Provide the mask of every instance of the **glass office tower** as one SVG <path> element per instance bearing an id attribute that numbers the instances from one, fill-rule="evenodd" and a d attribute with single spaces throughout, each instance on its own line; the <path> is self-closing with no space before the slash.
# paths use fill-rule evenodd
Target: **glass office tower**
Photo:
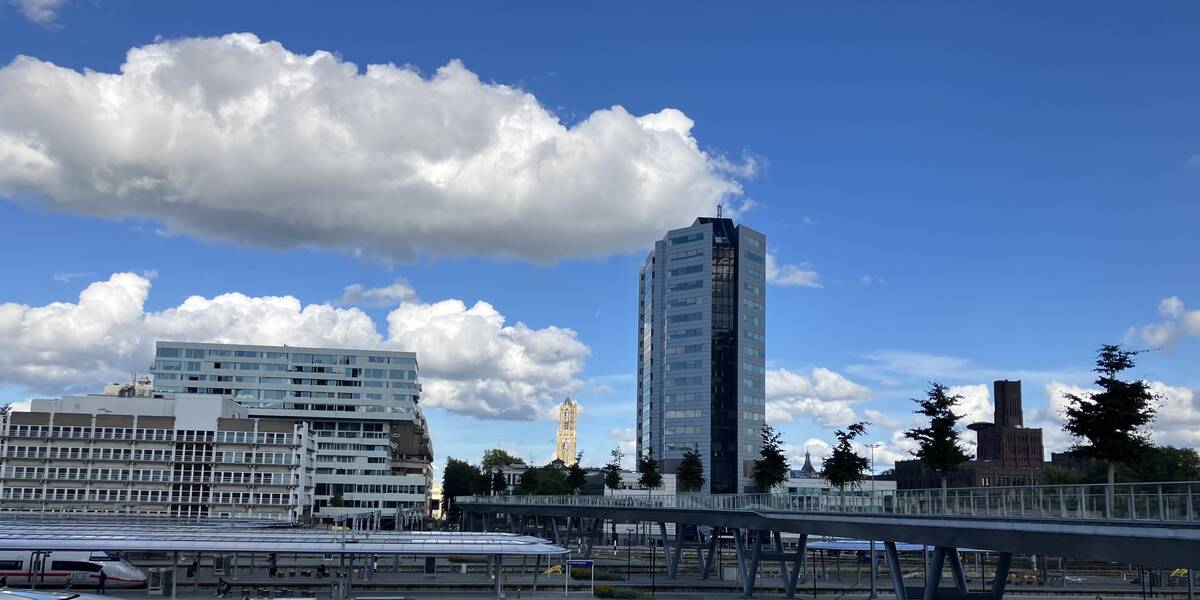
<path id="1" fill-rule="evenodd" d="M 674 472 L 687 448 L 697 449 L 703 460 L 708 493 L 734 493 L 753 491 L 750 476 L 761 445 L 760 433 L 765 417 L 765 235 L 727 219 L 700 217 L 688 228 L 673 230 L 655 244 L 640 272 L 639 291 L 637 450 L 640 457 L 650 450 L 662 463 L 665 472 Z"/>

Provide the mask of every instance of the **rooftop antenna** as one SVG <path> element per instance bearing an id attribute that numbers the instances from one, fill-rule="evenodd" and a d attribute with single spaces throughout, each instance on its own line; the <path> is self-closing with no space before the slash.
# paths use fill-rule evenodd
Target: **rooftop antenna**
<path id="1" fill-rule="evenodd" d="M 720 218 L 722 217 L 723 207 L 723 203 L 719 203 L 717 209 L 717 217 Z"/>

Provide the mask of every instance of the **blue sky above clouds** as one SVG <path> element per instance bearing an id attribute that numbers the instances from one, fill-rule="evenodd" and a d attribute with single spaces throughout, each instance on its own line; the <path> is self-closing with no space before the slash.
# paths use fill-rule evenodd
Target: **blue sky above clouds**
<path id="1" fill-rule="evenodd" d="M 398 348 L 419 351 L 437 455 L 473 458 L 496 443 L 539 462 L 553 453 L 551 407 L 568 392 L 583 405 L 579 445 L 597 463 L 615 445 L 633 440 L 637 269 L 652 239 L 720 205 L 769 237 L 768 415 L 796 451 L 820 453 L 834 428 L 865 417 L 883 467 L 907 452 L 895 432 L 911 425 L 911 399 L 934 379 L 957 387 L 969 417 L 987 417 L 993 378 L 1024 380 L 1027 422 L 1045 427 L 1052 450 L 1067 444 L 1056 419 L 1062 390 L 1089 385 L 1091 354 L 1104 341 L 1151 349 L 1137 371 L 1164 395 L 1158 440 L 1195 446 L 1200 442 L 1200 276 L 1200 35 L 1200 7 L 1185 3 L 1139 6 L 1122 3 L 733 6 L 722 3 L 355 5 L 200 4 L 22 0 L 0 7 L 0 240 L 8 259 L 0 267 L 0 401 L 89 390 L 147 367 L 154 338 Z"/>

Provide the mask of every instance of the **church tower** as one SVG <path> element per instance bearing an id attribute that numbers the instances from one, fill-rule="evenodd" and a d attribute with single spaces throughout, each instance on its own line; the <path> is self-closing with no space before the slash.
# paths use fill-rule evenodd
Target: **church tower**
<path id="1" fill-rule="evenodd" d="M 556 458 L 564 464 L 569 466 L 576 462 L 576 433 L 578 406 L 569 397 L 559 406 L 558 413 L 559 417 L 556 441 Z"/>

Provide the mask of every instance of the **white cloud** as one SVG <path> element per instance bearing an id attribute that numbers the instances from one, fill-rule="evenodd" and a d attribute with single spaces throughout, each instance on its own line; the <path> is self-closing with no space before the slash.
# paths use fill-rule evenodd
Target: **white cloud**
<path id="1" fill-rule="evenodd" d="M 1190 447 L 1200 446 L 1200 412 L 1195 391 L 1186 387 L 1172 386 L 1160 381 L 1149 381 L 1150 391 L 1159 398 L 1156 419 L 1150 426 L 1151 436 L 1154 443 Z M 1069 404 L 1065 397 L 1068 393 L 1083 397 L 1099 391 L 1098 389 L 1069 385 L 1054 380 L 1045 386 L 1050 408 L 1046 411 L 1034 411 L 1031 426 L 1043 427 L 1046 451 L 1063 451 L 1069 449 L 1073 440 L 1062 429 L 1066 409 Z"/>
<path id="2" fill-rule="evenodd" d="M 384 336 L 370 317 L 356 308 L 339 308 L 326 304 L 303 304 L 292 296 L 251 297 L 235 292 L 208 298 L 193 295 L 177 307 L 151 313 L 144 310 L 152 282 L 146 276 L 121 272 L 85 288 L 77 303 L 58 302 L 36 307 L 10 303 L 0 305 L 0 338 L 7 340 L 0 348 L 0 380 L 39 392 L 60 393 L 65 390 L 96 391 L 103 382 L 127 379 L 130 371 L 145 371 L 152 359 L 154 340 L 176 340 L 404 350 L 418 351 L 425 404 L 483 418 L 535 419 L 581 382 L 576 377 L 590 351 L 572 330 L 554 327 L 534 329 L 522 323 L 506 324 L 506 318 L 486 301 L 469 307 L 460 300 L 402 304 L 387 315 L 388 330 Z"/>
<path id="3" fill-rule="evenodd" d="M 335 303 L 344 306 L 365 306 L 380 307 L 391 306 L 406 302 L 417 302 L 417 295 L 414 289 L 407 281 L 399 280 L 385 287 L 373 288 L 366 288 L 361 284 L 357 283 L 345 286 L 343 296 Z"/>
<path id="4" fill-rule="evenodd" d="M 78 278 L 95 276 L 95 273 L 89 272 L 56 272 L 52 277 L 52 279 L 61 283 L 69 283 L 73 280 Z"/>
<path id="5" fill-rule="evenodd" d="M 629 470 L 635 470 L 636 461 L 636 433 L 634 429 L 630 428 L 613 428 L 609 433 L 610 437 L 617 442 L 617 445 L 623 454 L 622 464 L 622 468 Z M 611 455 L 605 455 L 602 462 L 606 463 L 611 459 Z"/>
<path id="6" fill-rule="evenodd" d="M 809 263 L 801 263 L 797 265 L 787 264 L 779 264 L 778 260 L 773 253 L 768 252 L 766 258 L 766 279 L 769 284 L 785 287 L 800 287 L 821 288 L 820 275 Z"/>
<path id="7" fill-rule="evenodd" d="M 531 94 L 509 85 L 484 82 L 459 61 L 451 61 L 426 78 L 410 66 L 368 65 L 364 70 L 330 52 L 295 53 L 246 33 L 214 38 L 178 39 L 131 48 L 119 73 L 73 70 L 21 55 L 0 72 L 0 195 L 57 209 L 108 218 L 144 218 L 164 222 L 167 230 L 204 238 L 278 248 L 323 247 L 400 261 L 419 255 L 479 255 L 543 262 L 642 249 L 668 229 L 682 226 L 722 204 L 738 215 L 739 174 L 724 158 L 702 151 L 692 134 L 693 120 L 674 108 L 636 117 L 619 106 L 598 110 L 572 126 L 563 123 Z"/>
<path id="8" fill-rule="evenodd" d="M 58 27 L 56 21 L 62 6 L 66 0 L 9 0 L 15 6 L 21 14 L 31 21 L 50 29 Z"/>
<path id="9" fill-rule="evenodd" d="M 1137 333 L 1143 342 L 1154 347 L 1170 348 L 1176 343 L 1181 335 L 1200 336 L 1200 310 L 1187 311 L 1183 302 L 1177 295 L 1163 299 L 1159 304 L 1158 313 L 1166 319 L 1161 322 L 1131 329 L 1129 333 Z M 1126 338 L 1134 337 L 1130 335 Z"/>
<path id="10" fill-rule="evenodd" d="M 831 370 L 818 367 L 806 375 L 785 369 L 768 370 L 766 374 L 766 414 L 768 422 L 777 423 L 791 421 L 801 416 L 811 418 L 822 426 L 837 427 L 844 426 L 858 419 L 852 405 L 871 397 L 871 390 Z"/>
<path id="11" fill-rule="evenodd" d="M 877 276 L 872 276 L 868 274 L 864 274 L 859 281 L 860 285 L 868 286 L 871 285 L 883 285 L 886 283 L 884 278 Z"/>
<path id="12" fill-rule="evenodd" d="M 994 408 L 990 398 L 990 387 L 985 384 L 950 386 L 947 391 L 949 395 L 961 396 L 961 400 L 954 411 L 963 417 L 960 422 L 963 428 L 970 423 L 979 422 L 992 422 L 994 417 Z"/>

